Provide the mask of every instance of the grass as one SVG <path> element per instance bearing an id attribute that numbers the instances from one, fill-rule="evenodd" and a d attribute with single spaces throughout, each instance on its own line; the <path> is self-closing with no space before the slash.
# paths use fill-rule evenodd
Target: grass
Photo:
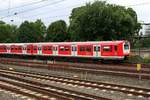
<path id="1" fill-rule="evenodd" d="M 147 56 L 143 58 L 141 56 L 137 55 L 131 55 L 133 56 L 129 56 L 127 60 L 124 62 L 133 63 L 149 63 L 150 65 L 150 56 Z"/>

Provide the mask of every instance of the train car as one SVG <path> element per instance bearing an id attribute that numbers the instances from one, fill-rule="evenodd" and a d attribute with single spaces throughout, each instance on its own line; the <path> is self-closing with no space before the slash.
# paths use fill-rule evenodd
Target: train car
<path id="1" fill-rule="evenodd" d="M 108 59 L 112 60 L 117 59 L 123 59 L 127 56 L 129 55 L 130 51 L 130 44 L 129 42 L 124 40 L 119 40 L 121 41 L 105 41 L 81 42 L 57 42 L 39 43 L 19 43 L 17 44 L 13 43 L 9 44 L 0 44 L 0 52 L 1 54 L 5 53 L 10 54 L 30 55 L 43 56 L 49 56 L 66 57 L 72 57 L 85 58 L 102 59 Z"/>
<path id="2" fill-rule="evenodd" d="M 0 44 L 0 53 L 7 53 L 7 46 L 2 44 Z"/>
<path id="3" fill-rule="evenodd" d="M 58 55 L 62 56 L 60 55 L 65 56 L 71 56 L 71 52 L 72 52 L 71 48 L 71 44 L 58 44 Z"/>
<path id="4" fill-rule="evenodd" d="M 17 54 L 22 54 L 23 49 L 22 46 L 23 45 L 10 45 L 10 49 L 7 45 L 7 49 L 8 47 L 10 50 L 10 53 Z"/>

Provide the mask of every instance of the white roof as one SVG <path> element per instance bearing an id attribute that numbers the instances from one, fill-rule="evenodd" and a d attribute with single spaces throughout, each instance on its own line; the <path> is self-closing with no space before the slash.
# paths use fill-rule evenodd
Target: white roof
<path id="1" fill-rule="evenodd" d="M 121 40 L 117 41 L 93 41 L 79 42 L 46 42 L 32 43 L 0 43 L 0 45 L 27 45 L 31 44 L 38 45 L 43 45 L 43 44 L 47 45 L 51 45 L 51 44 L 55 45 L 60 44 L 78 44 L 76 43 L 80 44 L 84 44 L 87 43 L 91 44 L 100 43 L 112 43 L 112 42 L 117 44 L 118 43 L 124 42 L 126 40 Z"/>

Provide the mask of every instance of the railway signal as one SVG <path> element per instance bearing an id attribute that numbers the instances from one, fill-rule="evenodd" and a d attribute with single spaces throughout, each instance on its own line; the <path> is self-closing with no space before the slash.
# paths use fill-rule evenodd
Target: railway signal
<path id="1" fill-rule="evenodd" d="M 141 64 L 137 64 L 137 70 L 139 73 L 139 80 L 141 80 Z"/>

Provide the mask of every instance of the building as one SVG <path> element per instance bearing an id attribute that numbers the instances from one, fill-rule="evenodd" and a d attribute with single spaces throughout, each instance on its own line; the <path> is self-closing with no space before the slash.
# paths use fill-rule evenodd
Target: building
<path id="1" fill-rule="evenodd" d="M 142 27 L 142 28 L 139 33 L 141 35 L 146 36 L 144 37 L 150 36 L 150 23 L 141 23 Z"/>

